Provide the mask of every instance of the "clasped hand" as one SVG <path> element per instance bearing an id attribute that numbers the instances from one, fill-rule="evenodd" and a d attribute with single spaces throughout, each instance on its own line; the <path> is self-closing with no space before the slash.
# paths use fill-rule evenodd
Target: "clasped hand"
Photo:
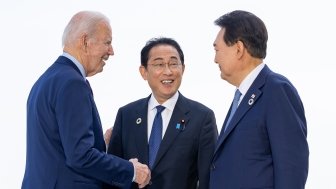
<path id="1" fill-rule="evenodd" d="M 147 165 L 143 164 L 142 165 L 139 161 L 138 163 L 138 159 L 134 158 L 135 159 L 131 159 L 128 161 L 132 162 L 136 172 L 135 174 L 136 174 L 135 180 L 134 182 L 138 183 L 139 188 L 144 188 L 150 181 L 151 177 L 151 173 Z"/>

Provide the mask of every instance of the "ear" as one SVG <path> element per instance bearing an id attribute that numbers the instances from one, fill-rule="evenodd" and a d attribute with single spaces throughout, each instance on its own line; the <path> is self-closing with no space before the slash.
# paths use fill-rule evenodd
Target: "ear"
<path id="1" fill-rule="evenodd" d="M 83 50 L 86 50 L 88 45 L 88 37 L 86 33 L 83 33 L 81 36 L 79 42 L 80 40 L 79 44 L 80 42 L 80 48 L 81 46 Z"/>
<path id="2" fill-rule="evenodd" d="M 139 71 L 141 75 L 144 80 L 147 80 L 147 76 L 148 72 L 146 68 L 145 67 L 141 65 L 139 68 Z"/>
<path id="3" fill-rule="evenodd" d="M 236 44 L 237 50 L 237 55 L 239 59 L 242 58 L 246 50 L 246 49 L 243 42 L 239 40 L 239 42 L 238 40 Z"/>

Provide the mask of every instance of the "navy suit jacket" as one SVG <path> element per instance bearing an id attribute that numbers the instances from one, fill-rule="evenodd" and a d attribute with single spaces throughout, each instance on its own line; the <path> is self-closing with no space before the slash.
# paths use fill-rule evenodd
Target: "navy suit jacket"
<path id="1" fill-rule="evenodd" d="M 93 97 L 91 89 L 88 85 L 78 69 L 72 61 L 61 55 L 37 81 L 32 88 L 27 101 L 27 145 L 26 168 L 24 178 L 22 184 L 22 189 L 95 189 L 102 188 L 103 181 L 110 184 L 115 184 L 121 187 L 126 187 L 131 185 L 134 172 L 134 169 L 131 163 L 118 157 L 106 154 L 102 128 L 98 112 Z"/>
<path id="2" fill-rule="evenodd" d="M 293 85 L 284 77 L 273 72 L 265 65 L 245 95 L 231 120 L 226 131 L 221 133 L 218 140 L 212 161 L 210 176 L 210 189 L 217 189 L 222 188 L 235 189 L 246 188 L 253 189 L 261 188 L 290 189 L 303 189 L 308 175 L 308 160 L 309 152 L 306 138 L 307 134 L 307 128 L 303 105 L 297 92 Z M 224 123 L 226 125 L 227 117 Z"/>
<path id="3" fill-rule="evenodd" d="M 171 118 L 169 124 L 162 141 L 151 173 L 151 184 L 145 187 L 149 189 L 192 189 L 197 188 L 197 183 L 199 179 L 199 188 L 204 189 L 208 188 L 210 164 L 211 158 L 214 151 L 216 139 L 218 135 L 214 113 L 212 110 L 201 104 L 186 98 L 180 93 Z M 148 165 L 148 156 L 147 119 L 148 103 L 150 96 L 131 103 L 119 109 L 114 126 L 108 152 L 126 159 L 134 158 L 138 158 L 139 162 L 144 163 Z M 181 128 L 176 128 L 177 124 L 181 124 Z M 138 188 L 135 183 L 132 188 Z M 180 121 L 185 120 L 185 125 Z"/>

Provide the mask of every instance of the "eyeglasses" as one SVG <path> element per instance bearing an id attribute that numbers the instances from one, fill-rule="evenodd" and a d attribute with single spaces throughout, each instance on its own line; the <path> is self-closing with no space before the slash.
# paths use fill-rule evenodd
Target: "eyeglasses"
<path id="1" fill-rule="evenodd" d="M 147 65 L 152 66 L 152 68 L 156 71 L 163 71 L 166 67 L 167 65 L 168 67 L 171 71 L 175 71 L 179 69 L 182 64 L 178 62 L 175 62 L 163 63 L 164 62 L 160 63 L 149 64 Z"/>

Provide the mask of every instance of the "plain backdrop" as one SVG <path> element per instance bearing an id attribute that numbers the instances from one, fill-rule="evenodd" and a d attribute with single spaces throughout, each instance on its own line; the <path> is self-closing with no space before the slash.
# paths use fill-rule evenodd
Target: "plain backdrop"
<path id="1" fill-rule="evenodd" d="M 61 39 L 64 27 L 75 13 L 82 10 L 93 10 L 103 12 L 111 21 L 115 56 L 110 57 L 102 73 L 89 78 L 101 118 L 105 130 L 113 125 L 118 108 L 132 101 L 148 96 L 150 92 L 147 82 L 142 79 L 138 71 L 140 63 L 140 51 L 146 41 L 153 37 L 163 36 L 175 38 L 184 50 L 186 68 L 180 90 L 183 95 L 198 101 L 213 109 L 216 116 L 219 131 L 232 100 L 235 88 L 220 78 L 219 68 L 214 62 L 214 52 L 212 44 L 219 29 L 213 22 L 218 17 L 230 11 L 240 9 L 249 11 L 260 17 L 266 24 L 269 34 L 267 57 L 264 62 L 274 71 L 282 74 L 291 80 L 298 90 L 304 104 L 308 126 L 308 139 L 310 150 L 310 166 L 306 189 L 335 189 L 336 152 L 334 134 L 335 130 L 335 109 L 336 105 L 334 96 L 335 86 L 335 62 L 333 54 L 335 53 L 335 20 L 336 16 L 334 2 L 327 0 L 284 0 L 280 1 L 256 0 L 219 0 L 195 1 L 172 0 L 168 1 L 158 0 L 97 0 L 93 1 L 85 0 L 76 1 L 70 0 L 47 1 L 29 0 L 13 0 L 1 2 L 0 13 L 0 62 L 1 66 L 0 119 L 0 143 L 1 147 L 0 166 L 0 188 L 20 189 L 25 167 L 26 139 L 26 100 L 31 87 L 36 80 L 56 59 L 62 52 Z"/>

